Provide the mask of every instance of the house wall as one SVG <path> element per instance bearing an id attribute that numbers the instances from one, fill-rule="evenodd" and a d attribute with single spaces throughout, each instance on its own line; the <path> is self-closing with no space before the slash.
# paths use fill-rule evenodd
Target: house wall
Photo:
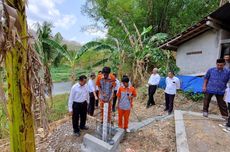
<path id="1" fill-rule="evenodd" d="M 220 54 L 219 43 L 220 36 L 218 31 L 214 30 L 210 30 L 186 42 L 179 46 L 177 50 L 176 61 L 177 66 L 180 68 L 180 74 L 185 75 L 204 75 L 209 68 L 215 66 L 216 59 L 219 58 Z M 190 52 L 190 55 L 186 54 Z M 200 54 L 201 50 L 203 52 Z M 196 52 L 197 54 L 194 53 Z"/>
<path id="2" fill-rule="evenodd" d="M 221 34 L 221 40 L 228 39 L 230 39 L 230 32 L 225 30 L 220 30 Z"/>

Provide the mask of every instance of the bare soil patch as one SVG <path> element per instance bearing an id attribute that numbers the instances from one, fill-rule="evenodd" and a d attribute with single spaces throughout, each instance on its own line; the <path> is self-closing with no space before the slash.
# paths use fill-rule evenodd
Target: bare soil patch
<path id="1" fill-rule="evenodd" d="M 224 152 L 228 152 L 230 151 L 230 147 L 226 145 L 230 145 L 230 133 L 227 133 L 222 130 L 224 128 L 222 128 L 217 125 L 224 122 L 222 121 L 221 121 L 209 119 L 202 117 L 188 115 L 184 115 L 185 128 L 187 136 L 189 148 L 190 152 L 202 152 L 206 151 L 211 152 L 219 152 L 217 151 Z"/>
<path id="2" fill-rule="evenodd" d="M 167 121 L 160 121 L 152 124 L 136 132 L 132 133 L 127 133 L 120 145 L 120 151 L 123 152 L 131 152 L 129 151 L 136 152 L 175 152 L 176 150 L 176 141 L 175 134 L 174 119 L 171 119 Z"/>

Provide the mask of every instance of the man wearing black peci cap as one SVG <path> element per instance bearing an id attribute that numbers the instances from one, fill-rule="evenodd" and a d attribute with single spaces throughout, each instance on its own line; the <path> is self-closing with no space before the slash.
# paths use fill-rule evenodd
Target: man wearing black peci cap
<path id="1" fill-rule="evenodd" d="M 204 78 L 203 91 L 205 94 L 205 96 L 203 108 L 203 116 L 208 117 L 208 110 L 211 99 L 213 95 L 215 95 L 217 100 L 218 105 L 222 116 L 226 119 L 228 115 L 227 106 L 224 100 L 223 99 L 225 92 L 226 87 L 228 82 L 230 78 L 230 74 L 229 69 L 224 68 L 225 64 L 225 60 L 223 59 L 217 59 L 216 63 L 216 67 L 209 69 L 206 74 Z"/>
<path id="2" fill-rule="evenodd" d="M 101 122 L 103 122 L 103 114 L 104 104 L 107 103 L 108 103 L 108 122 L 112 121 L 111 120 L 112 106 L 112 102 L 114 91 L 114 89 L 116 85 L 115 81 L 116 81 L 115 75 L 111 74 L 111 70 L 110 67 L 104 67 L 102 71 L 102 74 L 97 77 L 96 84 L 98 86 L 99 92 L 100 107 L 101 115 Z"/>
<path id="3" fill-rule="evenodd" d="M 79 82 L 72 86 L 71 90 L 68 103 L 69 115 L 72 116 L 72 120 L 74 135 L 78 136 L 79 138 L 80 134 L 80 129 L 82 130 L 86 130 L 89 128 L 84 124 L 86 124 L 87 112 L 87 105 L 89 102 L 89 94 L 88 87 L 86 83 L 87 81 L 87 77 L 84 75 L 83 75 L 78 78 Z M 80 128 L 79 125 L 79 118 L 80 120 Z"/>

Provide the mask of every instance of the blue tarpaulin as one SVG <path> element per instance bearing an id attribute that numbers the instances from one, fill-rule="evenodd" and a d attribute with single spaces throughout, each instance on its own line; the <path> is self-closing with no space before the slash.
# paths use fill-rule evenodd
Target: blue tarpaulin
<path id="1" fill-rule="evenodd" d="M 190 91 L 194 93 L 202 93 L 202 88 L 204 80 L 205 79 L 201 77 L 191 76 L 184 76 L 180 75 L 182 76 L 175 76 L 178 77 L 180 79 L 181 85 L 181 90 L 186 91 L 184 92 Z M 165 82 L 165 78 L 161 78 L 160 82 L 159 87 L 164 89 L 166 86 Z"/>

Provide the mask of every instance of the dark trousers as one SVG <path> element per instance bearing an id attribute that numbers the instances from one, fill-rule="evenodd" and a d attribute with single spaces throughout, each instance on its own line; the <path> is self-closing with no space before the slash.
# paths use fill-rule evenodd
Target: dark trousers
<path id="1" fill-rule="evenodd" d="M 227 106 L 224 100 L 223 99 L 224 95 L 215 95 L 217 100 L 218 105 L 222 116 L 228 116 L 228 113 Z M 212 94 L 206 93 L 205 96 L 203 107 L 203 112 L 208 112 L 209 106 L 211 99 L 214 94 Z"/>
<path id="2" fill-rule="evenodd" d="M 154 105 L 155 105 L 154 97 L 155 91 L 156 93 L 157 86 L 155 85 L 150 85 L 148 89 L 148 93 L 149 97 L 147 104 L 147 106 Z"/>
<path id="3" fill-rule="evenodd" d="M 95 100 L 95 106 L 98 107 L 99 103 L 99 91 L 97 89 L 96 94 L 98 98 L 98 100 Z"/>
<path id="4" fill-rule="evenodd" d="M 80 131 L 79 126 L 79 118 L 80 120 L 80 128 L 84 128 L 86 123 L 87 113 L 87 103 L 86 101 L 82 103 L 73 102 L 73 112 L 72 119 L 73 129 L 75 133 Z"/>
<path id="5" fill-rule="evenodd" d="M 165 101 L 166 101 L 165 103 L 166 111 L 167 109 L 170 114 L 173 110 L 174 104 L 175 93 L 174 95 L 173 95 L 165 93 Z"/>
<path id="6" fill-rule="evenodd" d="M 117 111 L 116 110 L 116 106 L 117 98 L 117 91 L 115 89 L 114 94 L 112 108 L 113 112 Z"/>
<path id="7" fill-rule="evenodd" d="M 93 93 L 92 91 L 89 95 L 90 99 L 88 107 L 88 113 L 91 117 L 92 116 L 94 115 L 95 105 L 95 98 Z"/>

